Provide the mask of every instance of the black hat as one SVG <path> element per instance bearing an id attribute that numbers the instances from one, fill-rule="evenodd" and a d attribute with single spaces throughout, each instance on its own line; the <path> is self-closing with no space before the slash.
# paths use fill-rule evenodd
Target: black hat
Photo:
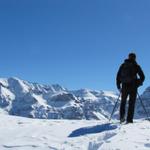
<path id="1" fill-rule="evenodd" d="M 134 60 L 136 59 L 136 54 L 134 53 L 129 53 L 128 58 Z"/>

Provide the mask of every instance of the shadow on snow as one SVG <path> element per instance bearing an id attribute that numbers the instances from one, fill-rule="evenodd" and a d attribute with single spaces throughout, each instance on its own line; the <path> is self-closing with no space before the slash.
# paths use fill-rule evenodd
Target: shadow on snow
<path id="1" fill-rule="evenodd" d="M 94 134 L 99 133 L 110 130 L 113 130 L 117 128 L 117 125 L 113 125 L 109 123 L 106 124 L 98 125 L 90 127 L 86 127 L 80 128 L 72 132 L 68 137 L 77 137 L 82 136 L 88 134 Z"/>

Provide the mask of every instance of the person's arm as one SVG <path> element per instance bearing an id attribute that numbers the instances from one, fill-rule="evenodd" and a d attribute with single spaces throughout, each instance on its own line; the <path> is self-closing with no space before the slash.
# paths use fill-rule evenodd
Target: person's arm
<path id="1" fill-rule="evenodd" d="M 122 65 L 121 65 L 117 73 L 116 80 L 116 84 L 119 91 L 121 88 L 120 73 L 121 73 Z"/>
<path id="2" fill-rule="evenodd" d="M 142 85 L 145 79 L 145 76 L 143 71 L 139 65 L 138 66 L 138 74 L 140 78 L 139 81 L 140 79 L 140 84 Z"/>

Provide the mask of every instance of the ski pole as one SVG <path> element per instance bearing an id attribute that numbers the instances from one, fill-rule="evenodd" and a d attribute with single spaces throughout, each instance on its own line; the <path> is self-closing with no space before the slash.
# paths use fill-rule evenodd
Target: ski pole
<path id="1" fill-rule="evenodd" d="M 119 99 L 121 95 L 121 91 L 120 93 L 114 107 L 110 117 L 109 119 L 109 123 L 111 120 L 113 115 L 118 103 Z"/>
<path id="2" fill-rule="evenodd" d="M 137 93 L 142 106 L 144 110 L 148 120 L 150 121 L 148 112 L 147 111 L 143 103 L 142 99 L 139 94 L 140 93 Z"/>

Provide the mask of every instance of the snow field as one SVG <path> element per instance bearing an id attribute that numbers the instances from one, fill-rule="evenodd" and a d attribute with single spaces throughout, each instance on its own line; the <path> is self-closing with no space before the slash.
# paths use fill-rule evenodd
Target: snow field
<path id="1" fill-rule="evenodd" d="M 0 115 L 0 150 L 7 150 L 5 149 L 14 150 L 35 150 L 33 149 L 40 150 L 146 150 L 150 149 L 150 137 L 149 133 L 150 129 L 150 122 L 141 120 L 136 120 L 134 124 L 120 125 L 118 123 L 110 124 L 106 121 L 96 121 L 90 120 L 92 121 L 82 120 L 45 120 L 31 119 L 25 118 L 6 115 Z"/>

